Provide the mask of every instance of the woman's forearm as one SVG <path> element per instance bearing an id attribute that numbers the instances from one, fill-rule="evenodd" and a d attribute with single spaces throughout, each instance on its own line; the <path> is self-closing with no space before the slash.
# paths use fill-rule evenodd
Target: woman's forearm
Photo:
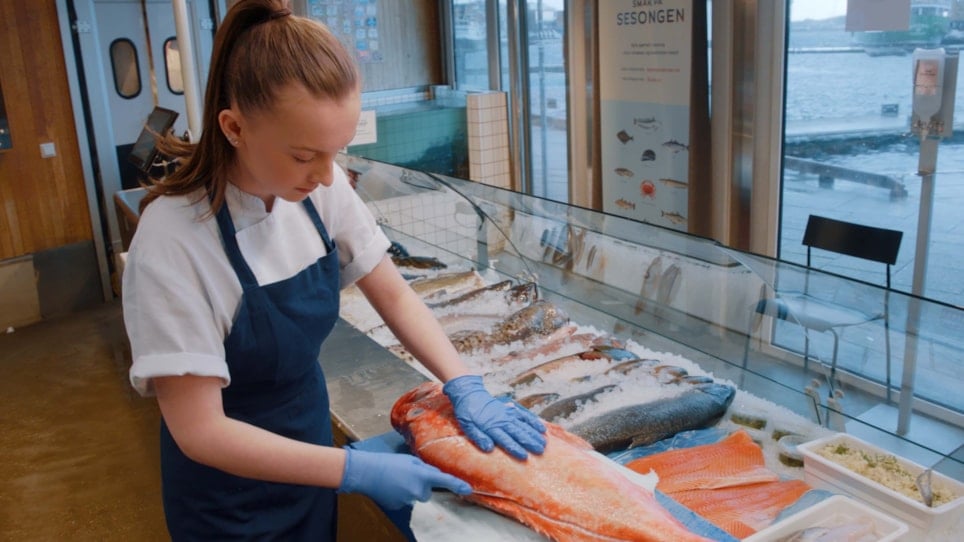
<path id="1" fill-rule="evenodd" d="M 194 461 L 242 477 L 277 482 L 337 488 L 341 482 L 345 464 L 345 452 L 341 449 L 302 442 L 279 435 L 250 424 L 225 416 L 220 401 L 220 382 L 209 378 L 188 375 L 155 379 L 158 402 L 168 428 L 182 452 Z"/>
<path id="2" fill-rule="evenodd" d="M 372 272 L 359 281 L 358 285 L 369 301 L 405 348 L 428 369 L 443 382 L 468 373 L 468 369 L 457 352 L 434 315 L 399 273 L 390 259 L 386 257 Z"/>

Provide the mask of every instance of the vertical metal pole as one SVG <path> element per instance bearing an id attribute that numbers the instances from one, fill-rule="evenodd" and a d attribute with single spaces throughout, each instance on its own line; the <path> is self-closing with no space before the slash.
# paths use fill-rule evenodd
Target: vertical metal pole
<path id="1" fill-rule="evenodd" d="M 548 174 L 547 145 L 548 129 L 545 87 L 545 46 L 543 34 L 543 0 L 538 0 L 537 5 L 538 58 L 539 80 L 539 95 L 540 125 L 541 169 L 540 173 L 541 181 L 541 197 L 548 197 Z"/>
<path id="2" fill-rule="evenodd" d="M 918 332 L 920 328 L 921 300 L 925 292 L 926 275 L 929 253 L 929 241 L 931 229 L 935 180 L 939 139 L 950 135 L 952 129 L 959 56 L 949 54 L 944 61 L 944 78 L 942 106 L 939 116 L 937 128 L 929 138 L 925 130 L 921 139 L 918 172 L 922 180 L 915 253 L 914 272 L 912 286 L 913 297 L 908 298 L 908 311 L 905 329 L 905 346 L 896 432 L 899 436 L 908 433 L 912 411 L 914 385 L 918 347 Z M 928 122 L 934 123 L 936 119 L 929 119 Z"/>
<path id="3" fill-rule="evenodd" d="M 199 138 L 202 129 L 200 92 L 197 75 L 194 49 L 187 8 L 186 0 L 172 0 L 181 68 L 184 85 L 184 94 L 186 105 L 190 142 L 196 142 Z"/>
<path id="4" fill-rule="evenodd" d="M 934 184 L 938 147 L 938 138 L 924 136 L 921 141 L 918 171 L 921 176 L 921 187 L 912 290 L 914 297 L 908 298 L 908 311 L 905 329 L 905 345 L 897 426 L 896 431 L 899 435 L 905 435 L 909 429 L 910 419 L 912 411 L 913 394 L 918 346 L 918 335 L 920 320 L 921 301 L 918 296 L 922 296 L 925 290 L 927 264 L 929 253 L 929 241 L 932 219 Z"/>

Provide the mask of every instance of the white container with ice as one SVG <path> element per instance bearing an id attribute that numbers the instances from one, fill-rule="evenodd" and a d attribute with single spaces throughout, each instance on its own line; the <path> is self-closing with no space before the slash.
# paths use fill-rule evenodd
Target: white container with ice
<path id="1" fill-rule="evenodd" d="M 867 539 L 884 542 L 892 542 L 900 539 L 909 529 L 907 524 L 844 495 L 835 495 L 779 521 L 745 539 L 744 542 L 773 542 L 783 540 L 806 529 L 833 528 L 851 524 L 860 524 L 862 529 L 866 526 Z"/>
<path id="2" fill-rule="evenodd" d="M 894 456 L 898 464 L 915 477 L 927 468 L 848 434 L 839 433 L 799 445 L 797 449 L 803 454 L 806 481 L 816 487 L 843 492 L 864 501 L 880 510 L 891 513 L 914 528 L 926 533 L 943 529 L 960 520 L 964 501 L 964 484 L 937 472 L 932 473 L 932 487 L 942 487 L 958 495 L 956 499 L 933 508 L 851 470 L 817 453 L 828 445 L 842 445 L 871 454 Z"/>

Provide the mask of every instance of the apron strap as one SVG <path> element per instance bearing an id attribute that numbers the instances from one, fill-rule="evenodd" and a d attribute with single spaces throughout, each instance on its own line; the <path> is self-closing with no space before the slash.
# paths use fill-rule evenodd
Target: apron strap
<path id="1" fill-rule="evenodd" d="M 216 216 L 225 250 L 231 264 L 244 290 L 258 287 L 256 277 L 244 259 L 239 248 L 236 237 L 236 231 L 228 209 L 227 201 L 224 201 L 221 206 Z"/>
<path id="2" fill-rule="evenodd" d="M 332 253 L 335 247 L 333 242 L 330 238 L 328 233 L 310 197 L 303 200 L 303 204 L 316 228 L 321 236 L 327 253 Z"/>

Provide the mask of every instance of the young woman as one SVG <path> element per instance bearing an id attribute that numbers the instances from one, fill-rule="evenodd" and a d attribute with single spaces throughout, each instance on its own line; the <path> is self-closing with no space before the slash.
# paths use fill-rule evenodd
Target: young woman
<path id="1" fill-rule="evenodd" d="M 161 452 L 164 510 L 173 540 L 245 539 L 328 540 L 335 538 L 335 491 L 364 493 L 388 509 L 427 499 L 433 486 L 464 494 L 472 490 L 465 482 L 441 472 L 410 455 L 373 453 L 333 447 L 326 387 L 317 358 L 321 344 L 338 317 L 340 288 L 355 282 L 404 345 L 443 382 L 465 433 L 484 451 L 498 446 L 521 459 L 544 450 L 544 426 L 528 411 L 495 400 L 468 371 L 432 315 L 399 274 L 386 253 L 389 242 L 332 158 L 351 140 L 360 112 L 360 79 L 351 55 L 321 24 L 291 15 L 283 0 L 240 0 L 231 8 L 217 33 L 204 106 L 202 135 L 196 145 L 162 142 L 182 162 L 174 173 L 149 188 L 123 277 L 124 315 L 133 353 L 130 381 L 141 394 L 155 394 L 162 414 Z"/>

